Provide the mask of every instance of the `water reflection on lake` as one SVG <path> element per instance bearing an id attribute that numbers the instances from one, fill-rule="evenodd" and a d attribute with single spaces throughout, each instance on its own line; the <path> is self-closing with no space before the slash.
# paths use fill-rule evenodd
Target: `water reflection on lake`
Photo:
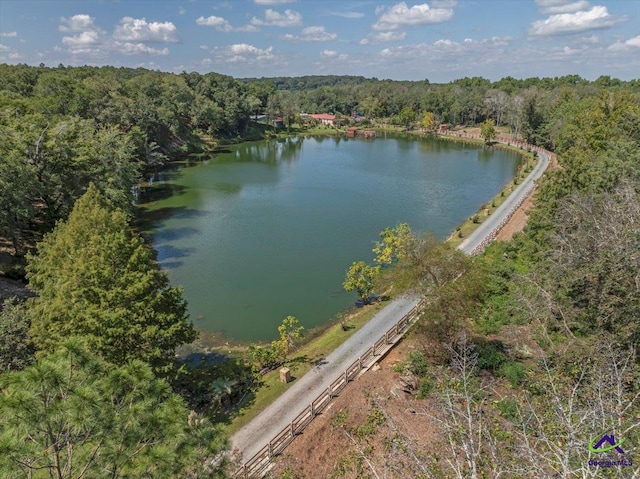
<path id="1" fill-rule="evenodd" d="M 520 162 L 520 156 L 512 152 L 438 140 L 387 135 L 373 140 L 319 137 L 253 142 L 231 147 L 205 161 L 194 162 L 188 166 L 173 166 L 155 174 L 151 185 L 141 189 L 140 198 L 146 204 L 140 220 L 152 240 L 160 262 L 174 285 L 183 285 L 193 321 L 201 329 L 217 331 L 234 340 L 251 341 L 275 338 L 277 326 L 286 315 L 295 315 L 306 328 L 324 323 L 356 299 L 355 294 L 341 291 L 344 273 L 353 260 L 372 260 L 371 250 L 380 230 L 407 221 L 415 231 L 429 230 L 442 239 L 489 200 L 512 178 Z"/>

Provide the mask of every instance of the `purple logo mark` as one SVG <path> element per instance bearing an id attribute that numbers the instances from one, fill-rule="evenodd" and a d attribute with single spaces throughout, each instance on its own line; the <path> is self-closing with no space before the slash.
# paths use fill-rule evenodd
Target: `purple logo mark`
<path id="1" fill-rule="evenodd" d="M 613 434 L 611 435 L 603 435 L 598 441 L 598 437 L 594 438 L 589 444 L 589 451 L 596 453 L 602 453 L 610 451 L 614 449 L 621 454 L 625 454 L 624 450 L 620 447 L 624 440 L 624 438 L 617 443 Z M 605 442 L 610 444 L 606 447 L 601 447 Z"/>

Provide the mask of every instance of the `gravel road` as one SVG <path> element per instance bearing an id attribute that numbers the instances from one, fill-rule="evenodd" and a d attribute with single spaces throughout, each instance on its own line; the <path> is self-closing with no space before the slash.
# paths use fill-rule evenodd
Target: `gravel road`
<path id="1" fill-rule="evenodd" d="M 394 300 L 374 316 L 371 320 L 328 356 L 325 361 L 315 367 L 301 378 L 296 380 L 288 390 L 250 422 L 234 434 L 230 439 L 232 448 L 242 452 L 244 461 L 248 460 L 294 419 L 349 366 L 362 355 L 385 333 L 387 329 L 417 305 L 419 298 L 410 296 L 404 296 Z M 506 201 L 469 236 L 458 248 L 469 255 L 492 239 L 499 229 L 532 190 L 535 181 L 542 175 L 550 160 L 547 154 L 540 152 L 540 160 L 529 175 L 509 196 Z"/>
<path id="2" fill-rule="evenodd" d="M 419 299 L 415 297 L 403 296 L 393 301 L 380 311 L 367 323 L 344 343 L 331 353 L 319 364 L 294 383 L 286 392 L 231 437 L 231 446 L 243 452 L 243 459 L 248 460 L 286 426 L 322 392 L 326 390 L 339 375 L 359 357 L 363 355 L 391 326 L 407 313 L 418 303 Z"/>
<path id="3" fill-rule="evenodd" d="M 475 252 L 485 243 L 492 241 L 499 230 L 531 192 L 536 182 L 546 169 L 550 160 L 549 155 L 543 151 L 539 151 L 539 160 L 532 171 L 523 182 L 519 184 L 501 205 L 464 241 L 457 247 L 466 254 L 471 254 Z"/>

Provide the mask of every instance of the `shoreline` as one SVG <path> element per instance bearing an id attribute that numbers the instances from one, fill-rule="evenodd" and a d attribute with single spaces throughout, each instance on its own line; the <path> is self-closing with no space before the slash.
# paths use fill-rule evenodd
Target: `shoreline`
<path id="1" fill-rule="evenodd" d="M 532 160 L 536 161 L 531 152 L 513 145 L 496 142 L 493 146 L 510 150 L 520 154 L 522 158 L 522 162 L 516 174 L 494 197 L 484 204 L 472 215 L 459 224 L 444 241 L 450 243 L 453 247 L 457 247 L 474 231 L 481 226 L 486 218 L 499 208 L 515 188 L 514 179 L 528 176 Z M 253 344 L 268 344 L 268 340 L 253 342 L 241 342 L 222 336 L 219 332 L 199 329 L 194 322 L 201 336 L 193 343 L 181 347 L 180 356 L 196 353 L 216 353 L 244 357 L 248 352 L 249 346 Z M 322 342 L 325 335 L 334 333 L 347 318 L 357 318 L 366 308 L 358 308 L 354 305 L 337 312 L 324 323 L 309 330 L 297 350 L 312 347 L 312 343 L 316 341 Z M 484 144 L 484 140 L 471 137 L 457 136 L 458 134 L 467 135 L 466 132 L 453 131 L 451 135 L 433 135 L 434 138 L 443 140 L 464 142 L 476 145 Z M 427 137 L 424 132 L 418 131 L 401 132 L 397 130 L 387 129 L 383 131 L 395 133 L 405 133 L 418 139 Z M 334 135 L 343 134 L 346 132 L 334 130 Z M 490 210 L 486 216 L 481 216 L 484 210 Z M 476 222 L 472 221 L 475 217 L 480 219 Z M 463 236 L 459 237 L 460 232 Z"/>

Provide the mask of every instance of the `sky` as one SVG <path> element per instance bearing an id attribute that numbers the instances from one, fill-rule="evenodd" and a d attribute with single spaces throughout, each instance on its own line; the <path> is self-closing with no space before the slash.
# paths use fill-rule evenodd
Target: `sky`
<path id="1" fill-rule="evenodd" d="M 231 0 L 221 1 L 187 0 L 0 0 L 0 63 L 55 66 L 106 65 L 145 68 L 170 72 L 217 72 L 239 78 L 316 75 L 352 75 L 398 80 L 425 80 L 441 83 L 464 77 L 481 76 L 494 81 L 509 75 L 516 78 L 549 77 L 576 74 L 591 80 L 604 74 L 625 80 L 640 78 L 640 0 L 428 0 L 424 1 L 346 0 Z"/>

